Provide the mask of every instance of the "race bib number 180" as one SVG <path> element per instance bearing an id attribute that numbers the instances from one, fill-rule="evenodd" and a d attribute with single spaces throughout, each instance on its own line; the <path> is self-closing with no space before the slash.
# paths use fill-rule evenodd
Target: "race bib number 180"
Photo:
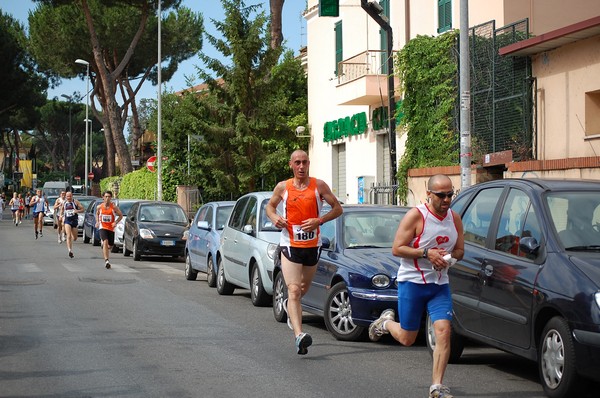
<path id="1" fill-rule="evenodd" d="M 312 231 L 308 232 L 304 231 L 300 226 L 296 225 L 293 226 L 294 236 L 294 240 L 300 242 L 304 242 L 311 241 L 315 239 L 316 239 L 316 231 Z"/>

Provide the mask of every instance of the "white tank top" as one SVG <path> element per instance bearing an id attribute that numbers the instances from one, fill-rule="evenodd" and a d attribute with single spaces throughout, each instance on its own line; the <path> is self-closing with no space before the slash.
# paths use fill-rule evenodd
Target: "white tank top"
<path id="1" fill-rule="evenodd" d="M 454 222 L 452 210 L 449 210 L 444 218 L 440 218 L 429 210 L 425 204 L 421 204 L 416 207 L 421 214 L 423 222 L 423 231 L 410 242 L 409 246 L 414 248 L 429 249 L 436 248 L 445 249 L 449 254 L 453 249 L 457 240 L 458 232 Z M 414 259 L 400 258 L 400 265 L 397 276 L 398 282 L 407 281 L 421 284 L 434 283 L 439 285 L 448 283 L 447 268 L 441 271 L 437 271 L 433 268 L 433 264 L 427 259 L 422 258 Z"/>

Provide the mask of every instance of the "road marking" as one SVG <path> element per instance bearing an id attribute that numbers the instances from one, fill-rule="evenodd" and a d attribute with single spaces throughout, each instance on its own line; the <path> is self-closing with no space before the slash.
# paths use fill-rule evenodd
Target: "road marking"
<path id="1" fill-rule="evenodd" d="M 26 263 L 24 264 L 19 264 L 17 265 L 20 271 L 23 272 L 31 273 L 32 272 L 43 272 L 43 270 L 38 266 L 34 263 Z"/>

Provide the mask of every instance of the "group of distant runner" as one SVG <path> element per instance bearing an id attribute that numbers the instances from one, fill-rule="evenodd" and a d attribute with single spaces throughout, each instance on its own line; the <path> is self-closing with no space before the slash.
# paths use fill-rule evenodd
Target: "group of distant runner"
<path id="1" fill-rule="evenodd" d="M 53 206 L 54 227 L 57 231 L 57 241 L 60 245 L 65 241 L 69 258 L 74 258 L 73 247 L 73 242 L 77 240 L 78 232 L 78 214 L 86 211 L 81 203 L 74 197 L 72 192 L 62 191 Z M 23 219 L 31 212 L 34 225 L 35 240 L 43 236 L 44 217 L 49 211 L 49 205 L 46 198 L 41 189 L 37 189 L 35 195 L 31 196 L 27 193 L 24 199 L 21 193 L 14 193 L 8 205 L 12 213 L 13 223 L 16 227 L 21 224 Z M 114 244 L 114 230 L 123 216 L 117 205 L 112 202 L 112 191 L 106 191 L 103 195 L 103 203 L 97 207 L 95 216 L 96 222 L 96 227 L 99 231 L 105 264 L 105 268 L 110 269 L 109 254 Z"/>

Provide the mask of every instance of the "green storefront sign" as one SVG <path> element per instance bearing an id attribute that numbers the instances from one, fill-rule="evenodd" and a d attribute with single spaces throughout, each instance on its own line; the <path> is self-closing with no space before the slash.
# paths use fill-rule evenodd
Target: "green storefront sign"
<path id="1" fill-rule="evenodd" d="M 350 117 L 342 118 L 334 121 L 326 122 L 324 125 L 324 136 L 323 141 L 325 142 L 334 141 L 343 137 L 345 137 L 363 134 L 367 132 L 367 116 L 365 112 L 361 112 Z"/>

